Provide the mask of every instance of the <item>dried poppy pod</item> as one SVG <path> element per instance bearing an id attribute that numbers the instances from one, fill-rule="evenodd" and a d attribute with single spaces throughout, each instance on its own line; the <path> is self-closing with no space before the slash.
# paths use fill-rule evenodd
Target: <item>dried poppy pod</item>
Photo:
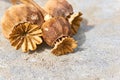
<path id="1" fill-rule="evenodd" d="M 28 52 L 29 50 L 33 50 L 32 51 L 36 49 L 37 48 L 37 44 L 41 44 L 42 42 L 42 40 L 40 36 L 42 36 L 42 32 L 39 26 L 28 22 L 22 22 L 24 23 L 20 23 L 14 27 L 12 31 L 9 36 L 9 39 L 12 46 L 16 48 L 17 51 L 20 47 L 22 47 L 22 51 L 24 52 Z"/>
<path id="2" fill-rule="evenodd" d="M 52 49 L 52 53 L 56 55 L 61 55 L 66 54 L 72 52 L 73 52 L 73 50 L 77 47 L 77 43 L 74 39 L 70 37 L 71 32 L 70 27 L 70 25 L 66 19 L 62 17 L 54 17 L 56 18 L 52 18 L 47 21 L 43 24 L 41 28 L 42 28 L 42 33 L 43 31 L 42 35 L 43 33 L 43 38 L 48 45 L 55 48 Z"/>
<path id="3" fill-rule="evenodd" d="M 17 4 L 19 5 L 14 5 L 7 10 L 3 16 L 2 21 L 1 19 L 2 29 L 3 33 L 6 38 L 9 38 L 9 35 L 14 27 L 21 22 L 30 22 L 38 25 L 41 26 L 44 21 L 43 15 L 42 15 L 40 11 L 39 11 L 34 7 L 31 5 L 21 4 Z"/>
<path id="4" fill-rule="evenodd" d="M 51 15 L 55 17 L 60 16 L 66 17 L 73 13 L 73 9 L 71 5 L 72 4 L 70 4 L 65 0 L 47 0 L 49 1 L 45 4 L 44 9 Z"/>
<path id="5" fill-rule="evenodd" d="M 71 5 L 72 4 L 70 4 L 65 0 L 48 0 L 48 1 L 45 5 L 44 9 L 50 14 L 55 17 L 57 16 L 61 16 L 67 18 L 71 25 L 72 34 L 74 34 L 72 35 L 76 34 L 80 26 L 80 22 L 82 21 L 81 15 L 83 14 L 81 12 L 75 13 L 74 14 L 73 9 Z"/>
<path id="6" fill-rule="evenodd" d="M 40 28 L 44 21 L 44 19 L 42 13 L 37 9 L 33 6 L 29 4 L 30 5 L 22 4 L 17 4 L 19 5 L 14 5 L 7 10 L 4 15 L 1 22 L 2 24 L 2 30 L 5 37 L 10 41 L 11 45 L 17 49 L 17 50 L 21 47 L 22 47 L 22 51 L 24 52 L 28 52 L 30 50 L 35 50 L 37 47 L 37 45 L 42 43 L 42 39 L 41 38 L 42 34 L 41 34 L 42 32 Z"/>

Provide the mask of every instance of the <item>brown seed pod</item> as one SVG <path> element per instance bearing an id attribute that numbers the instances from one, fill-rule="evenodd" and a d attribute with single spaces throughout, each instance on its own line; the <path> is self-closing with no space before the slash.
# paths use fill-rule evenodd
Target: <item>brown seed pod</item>
<path id="1" fill-rule="evenodd" d="M 81 15 L 83 14 L 81 12 L 75 13 L 73 13 L 73 9 L 71 5 L 72 4 L 70 4 L 65 0 L 48 0 L 48 1 L 45 5 L 44 9 L 50 14 L 55 17 L 57 16 L 61 16 L 67 18 L 71 25 L 71 30 L 73 35 L 76 34 L 80 26 L 80 22 L 82 21 Z"/>
<path id="2" fill-rule="evenodd" d="M 43 36 L 43 38 L 45 41 L 49 46 L 54 47 L 52 50 L 52 53 L 56 55 L 61 55 L 66 54 L 72 52 L 73 52 L 73 51 L 77 46 L 76 41 L 72 38 L 70 36 L 71 32 L 70 29 L 70 25 L 66 19 L 62 17 L 54 17 L 56 18 L 52 18 L 47 21 L 43 24 L 41 28 L 42 28 Z"/>
<path id="3" fill-rule="evenodd" d="M 7 10 L 4 15 L 1 22 L 2 26 L 2 30 L 5 37 L 8 38 L 9 38 L 9 35 L 14 27 L 21 22 L 30 22 L 38 25 L 41 26 L 44 21 L 44 19 L 42 13 L 36 9 L 36 8 L 31 5 L 21 4 L 17 4 L 19 5 L 14 5 Z"/>
<path id="4" fill-rule="evenodd" d="M 39 37 L 43 34 L 41 34 L 42 32 L 39 26 L 37 25 L 32 24 L 27 22 L 22 22 L 24 23 L 20 23 L 14 27 L 12 31 L 9 36 L 9 40 L 12 46 L 16 48 L 17 51 L 20 47 L 22 47 L 22 51 L 24 52 L 28 52 L 30 50 L 34 50 L 38 47 L 35 45 L 40 44 L 42 43 L 42 39 Z"/>
<path id="5" fill-rule="evenodd" d="M 21 47 L 22 47 L 22 51 L 24 52 L 28 52 L 30 50 L 35 50 L 37 48 L 37 44 L 41 44 L 42 42 L 42 40 L 40 36 L 42 36 L 41 34 L 42 32 L 40 28 L 44 21 L 44 16 L 43 18 L 42 12 L 32 5 L 30 4 L 26 5 L 28 4 L 16 4 L 18 5 L 14 5 L 7 10 L 4 15 L 1 22 L 2 24 L 2 30 L 5 37 L 8 38 L 12 46 L 16 48 L 17 50 Z"/>
<path id="6" fill-rule="evenodd" d="M 66 17 L 73 13 L 73 9 L 71 5 L 71 4 L 68 3 L 67 0 L 47 0 L 49 1 L 45 4 L 44 9 L 51 15 L 55 17 L 59 16 Z"/>

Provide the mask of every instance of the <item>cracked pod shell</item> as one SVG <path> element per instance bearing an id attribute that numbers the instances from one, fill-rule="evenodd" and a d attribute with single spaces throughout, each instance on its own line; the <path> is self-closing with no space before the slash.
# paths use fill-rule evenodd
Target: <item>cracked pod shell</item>
<path id="1" fill-rule="evenodd" d="M 39 11 L 34 7 L 32 5 L 18 4 L 19 5 L 15 5 L 11 6 L 8 10 L 7 9 L 4 15 L 3 16 L 2 20 L 1 21 L 2 27 L 2 31 L 5 37 L 8 38 L 9 38 L 9 35 L 14 27 L 20 23 L 23 22 L 28 22 L 39 25 L 40 27 L 44 21 L 43 16 L 40 11 Z"/>

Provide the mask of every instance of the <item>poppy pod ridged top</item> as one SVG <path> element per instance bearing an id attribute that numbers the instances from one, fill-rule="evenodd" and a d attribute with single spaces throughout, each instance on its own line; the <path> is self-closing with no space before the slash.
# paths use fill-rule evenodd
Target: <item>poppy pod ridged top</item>
<path id="1" fill-rule="evenodd" d="M 28 52 L 29 50 L 33 50 L 32 51 L 36 49 L 38 44 L 41 44 L 42 42 L 41 35 L 42 37 L 42 32 L 39 26 L 34 24 L 32 24 L 28 22 L 23 22 L 25 23 L 21 23 L 14 27 L 10 35 L 9 36 L 9 40 L 12 46 L 16 48 L 17 51 L 21 46 L 23 52 Z"/>

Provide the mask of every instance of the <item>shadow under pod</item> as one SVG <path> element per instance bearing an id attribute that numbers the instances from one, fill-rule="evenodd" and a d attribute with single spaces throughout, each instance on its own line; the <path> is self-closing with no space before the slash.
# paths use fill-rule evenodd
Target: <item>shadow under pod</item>
<path id="1" fill-rule="evenodd" d="M 75 41 L 76 39 L 78 43 L 78 47 L 75 51 L 75 52 L 82 51 L 86 48 L 82 48 L 81 46 L 85 43 L 86 39 L 85 33 L 89 31 L 94 28 L 94 25 L 88 25 L 88 21 L 87 20 L 83 18 L 82 23 L 81 21 L 81 25 L 79 29 L 77 34 L 75 36 L 74 34 Z"/>
<path id="2" fill-rule="evenodd" d="M 29 54 L 33 54 L 35 52 L 40 53 L 44 51 L 46 50 L 44 49 L 49 49 L 49 50 L 53 49 L 49 46 L 43 41 L 44 42 L 36 47 L 38 48 L 34 51 L 30 51 Z"/>

